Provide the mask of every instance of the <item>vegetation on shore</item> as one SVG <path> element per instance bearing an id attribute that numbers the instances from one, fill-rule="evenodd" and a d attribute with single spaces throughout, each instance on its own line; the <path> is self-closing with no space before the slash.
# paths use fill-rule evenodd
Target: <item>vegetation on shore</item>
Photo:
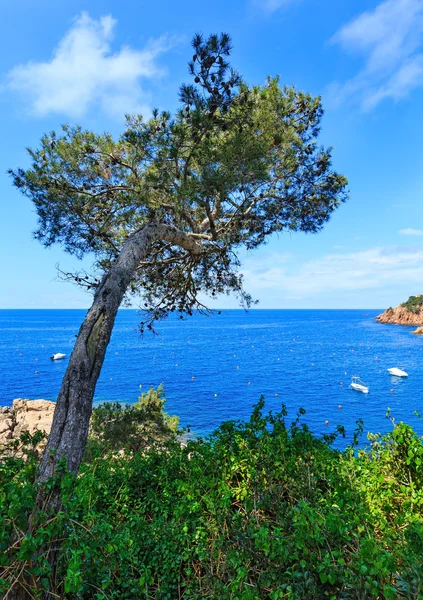
<path id="1" fill-rule="evenodd" d="M 409 311 L 415 314 L 417 314 L 421 312 L 423 307 L 423 296 L 419 294 L 419 295 L 414 296 L 410 296 L 408 300 L 405 302 L 400 305 L 405 308 Z"/>
<path id="2" fill-rule="evenodd" d="M 174 427 L 146 448 L 140 445 L 128 454 L 116 453 L 113 440 L 119 441 L 118 425 L 138 413 L 109 406 L 105 426 L 94 425 L 97 452 L 85 457 L 78 477 L 65 471 L 46 484 L 49 489 L 59 484 L 63 501 L 62 509 L 53 517 L 39 511 L 30 533 L 24 534 L 37 492 L 34 483 L 37 464 L 34 454 L 25 459 L 5 458 L 0 462 L 0 565 L 2 593 L 24 580 L 36 599 L 47 586 L 61 598 L 83 600 L 205 598 L 240 599 L 312 599 L 423 598 L 423 513 L 423 443 L 417 434 L 405 423 L 394 424 L 392 432 L 384 436 L 372 435 L 368 449 L 357 449 L 358 427 L 354 445 L 341 452 L 330 447 L 336 435 L 317 439 L 298 418 L 290 425 L 284 408 L 279 414 L 264 416 L 261 399 L 248 422 L 225 422 L 209 439 L 189 440 L 184 447 L 176 440 Z M 48 556 L 36 549 L 54 550 L 59 540 L 61 546 L 53 589 L 48 581 L 50 572 Z M 133 442 L 142 429 L 135 427 L 132 431 Z M 117 425 L 110 436 L 109 423 Z"/>

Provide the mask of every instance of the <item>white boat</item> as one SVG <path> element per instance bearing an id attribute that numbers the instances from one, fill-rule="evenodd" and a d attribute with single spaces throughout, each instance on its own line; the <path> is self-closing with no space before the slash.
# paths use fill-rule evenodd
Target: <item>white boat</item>
<path id="1" fill-rule="evenodd" d="M 408 377 L 408 373 L 405 372 L 405 371 L 395 367 L 393 368 L 389 368 L 388 371 L 390 374 L 399 377 Z"/>
<path id="2" fill-rule="evenodd" d="M 350 388 L 363 393 L 369 393 L 369 387 L 357 376 L 353 376 L 351 381 Z"/>
<path id="3" fill-rule="evenodd" d="M 66 354 L 60 353 L 55 353 L 50 357 L 52 361 L 61 360 L 65 358 L 66 358 Z"/>

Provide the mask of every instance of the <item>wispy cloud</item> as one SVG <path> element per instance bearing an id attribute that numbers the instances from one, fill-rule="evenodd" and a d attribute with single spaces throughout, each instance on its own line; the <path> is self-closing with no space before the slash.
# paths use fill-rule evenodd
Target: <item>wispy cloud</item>
<path id="1" fill-rule="evenodd" d="M 125 46 L 115 53 L 111 49 L 116 21 L 111 15 L 94 20 L 84 11 L 62 39 L 53 53 L 51 60 L 44 62 L 32 62 L 14 67 L 9 73 L 7 79 L 7 87 L 21 94 L 31 113 L 37 116 L 57 114 L 80 118 L 92 108 L 101 109 L 111 116 L 121 116 L 125 113 L 136 112 L 148 112 L 149 98 L 141 85 L 141 81 L 160 77 L 163 73 L 156 60 L 159 55 L 170 48 L 172 41 L 165 37 L 149 41 L 144 49 L 138 50 Z"/>
<path id="2" fill-rule="evenodd" d="M 253 0 L 253 4 L 262 11 L 266 13 L 272 13 L 291 4 L 297 0 Z"/>
<path id="3" fill-rule="evenodd" d="M 416 286 L 420 288 L 423 280 L 423 245 L 387 247 L 374 247 L 362 251 L 349 253 L 331 253 L 298 265 L 294 258 L 286 255 L 268 257 L 259 261 L 252 258 L 245 261 L 243 270 L 246 288 L 256 297 L 260 297 L 271 292 L 274 297 L 283 298 L 290 295 L 312 298 L 325 293 L 365 290 L 377 290 L 394 285 L 408 287 L 413 291 Z"/>
<path id="4" fill-rule="evenodd" d="M 382 101 L 387 98 L 398 101 L 406 97 L 414 90 L 423 85 L 423 56 L 422 47 L 423 25 L 423 0 L 386 0 L 376 6 L 374 10 L 362 13 L 341 28 L 332 38 L 332 43 L 337 44 L 347 52 L 362 55 L 364 59 L 363 68 L 352 78 L 342 83 L 337 82 L 330 85 L 328 92 L 329 99 L 335 106 L 352 99 L 357 100 L 365 111 L 373 109 Z"/>
<path id="5" fill-rule="evenodd" d="M 410 228 L 406 228 L 408 229 L 401 229 L 399 232 L 399 234 L 403 235 L 412 236 L 423 236 L 423 230 Z"/>

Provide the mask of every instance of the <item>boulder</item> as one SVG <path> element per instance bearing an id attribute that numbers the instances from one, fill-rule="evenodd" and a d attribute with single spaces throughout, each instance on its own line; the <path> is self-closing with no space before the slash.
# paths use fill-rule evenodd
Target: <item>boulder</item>
<path id="1" fill-rule="evenodd" d="M 50 431 L 55 407 L 55 403 L 53 402 L 40 399 L 34 400 L 14 399 L 12 408 L 14 415 L 16 426 L 16 428 L 26 431 L 33 434 L 38 430 L 44 431 L 48 434 Z"/>
<path id="2" fill-rule="evenodd" d="M 14 399 L 12 407 L 0 407 L 0 449 L 6 451 L 12 441 L 19 440 L 21 433 L 27 432 L 33 435 L 37 431 L 42 431 L 49 434 L 51 428 L 55 406 L 55 403 L 41 399 L 37 400 L 19 399 Z M 43 451 L 47 440 L 43 440 L 39 445 L 37 451 Z M 11 448 L 11 452 L 19 454 L 19 449 Z"/>

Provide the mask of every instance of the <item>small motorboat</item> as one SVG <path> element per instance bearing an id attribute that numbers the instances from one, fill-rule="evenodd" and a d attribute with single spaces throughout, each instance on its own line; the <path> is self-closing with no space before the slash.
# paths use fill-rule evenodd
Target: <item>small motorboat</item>
<path id="1" fill-rule="evenodd" d="M 54 361 L 58 360 L 62 360 L 62 359 L 66 358 L 66 354 L 60 353 L 55 353 L 49 358 Z"/>
<path id="2" fill-rule="evenodd" d="M 351 381 L 350 388 L 363 393 L 369 393 L 369 387 L 357 376 L 353 376 Z"/>
<path id="3" fill-rule="evenodd" d="M 408 373 L 405 372 L 405 371 L 395 367 L 393 368 L 389 368 L 388 371 L 391 375 L 398 377 L 408 377 Z"/>

